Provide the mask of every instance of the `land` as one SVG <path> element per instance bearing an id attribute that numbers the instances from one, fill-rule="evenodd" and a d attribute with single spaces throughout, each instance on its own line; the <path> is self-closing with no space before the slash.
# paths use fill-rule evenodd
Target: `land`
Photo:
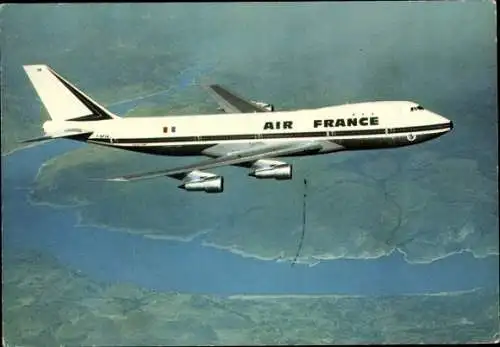
<path id="1" fill-rule="evenodd" d="M 237 296 L 224 298 L 212 295 L 196 295 L 153 291 L 127 284 L 107 284 L 93 281 L 75 270 L 64 267 L 55 259 L 37 252 L 3 253 L 3 335 L 7 345 L 39 346 L 44 345 L 201 345 L 308 344 L 378 344 L 423 343 L 427 344 L 491 342 L 498 338 L 499 328 L 498 306 L 499 292 L 480 289 L 467 292 L 443 293 L 432 295 L 411 295 L 375 297 L 328 295 L 324 296 Z"/>

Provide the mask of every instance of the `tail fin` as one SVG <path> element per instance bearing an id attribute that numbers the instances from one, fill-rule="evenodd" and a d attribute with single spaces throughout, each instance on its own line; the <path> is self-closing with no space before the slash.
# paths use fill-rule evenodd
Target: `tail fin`
<path id="1" fill-rule="evenodd" d="M 59 121 L 93 121 L 117 118 L 118 117 L 100 105 L 78 89 L 46 65 L 25 65 L 23 67 L 52 120 Z"/>

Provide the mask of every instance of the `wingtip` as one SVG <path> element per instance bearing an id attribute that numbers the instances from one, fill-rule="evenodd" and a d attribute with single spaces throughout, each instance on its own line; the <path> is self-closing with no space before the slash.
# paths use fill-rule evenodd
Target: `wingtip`
<path id="1" fill-rule="evenodd" d="M 129 180 L 123 177 L 115 177 L 117 178 L 112 178 L 106 179 L 106 181 L 115 182 L 125 182 Z"/>
<path id="2" fill-rule="evenodd" d="M 118 177 L 114 178 L 90 178 L 87 180 L 91 181 L 108 182 L 115 182 L 120 181 L 120 182 L 124 181 L 128 181 L 128 180 L 122 177 Z"/>

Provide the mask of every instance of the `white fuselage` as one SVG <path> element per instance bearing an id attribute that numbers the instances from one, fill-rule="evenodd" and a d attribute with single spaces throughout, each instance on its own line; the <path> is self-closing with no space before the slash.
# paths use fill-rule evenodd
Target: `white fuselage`
<path id="1" fill-rule="evenodd" d="M 304 110 L 243 114 L 227 114 L 153 117 L 134 117 L 95 121 L 69 121 L 59 122 L 49 121 L 44 124 L 45 132 L 67 129 L 81 129 L 94 132 L 86 140 L 87 142 L 155 154 L 178 155 L 199 155 L 202 150 L 214 145 L 260 142 L 272 143 L 279 142 L 312 141 L 325 141 L 324 153 L 331 151 L 327 143 L 333 142 L 340 145 L 345 149 L 359 149 L 391 147 L 413 144 L 434 138 L 451 130 L 452 124 L 449 120 L 437 114 L 422 108 L 415 103 L 406 101 L 377 101 Z"/>

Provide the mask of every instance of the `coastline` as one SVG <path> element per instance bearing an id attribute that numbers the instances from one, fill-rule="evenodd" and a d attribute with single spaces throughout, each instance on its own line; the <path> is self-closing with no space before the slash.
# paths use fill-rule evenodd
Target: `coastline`
<path id="1" fill-rule="evenodd" d="M 39 146 L 44 143 L 47 142 L 54 141 L 52 140 L 49 140 L 45 141 L 37 142 L 33 142 L 30 144 L 24 145 L 26 146 L 17 147 L 7 152 L 1 154 L 2 157 L 6 157 L 19 152 L 23 150 Z"/>
<path id="2" fill-rule="evenodd" d="M 388 251 L 375 254 L 364 253 L 364 256 L 351 256 L 344 254 L 339 255 L 331 254 L 326 254 L 307 256 L 299 256 L 294 263 L 297 265 L 305 265 L 312 267 L 324 262 L 339 260 L 373 260 L 390 256 L 393 252 L 398 252 L 402 254 L 404 259 L 408 264 L 417 265 L 421 265 L 430 264 L 457 254 L 470 253 L 475 259 L 482 259 L 491 256 L 500 256 L 500 253 L 493 252 L 484 254 L 478 254 L 473 250 L 467 248 L 424 259 L 418 259 L 410 260 L 407 253 L 399 247 L 394 247 Z M 113 232 L 121 232 L 129 234 L 162 241 L 191 242 L 198 238 L 208 234 L 212 229 L 197 231 L 184 237 L 171 235 L 157 234 L 163 230 L 119 227 L 87 221 L 83 218 L 81 211 L 74 211 L 77 221 L 74 226 L 78 228 L 97 228 Z M 243 250 L 236 245 L 220 245 L 210 241 L 202 240 L 201 244 L 206 247 L 210 247 L 229 252 L 244 258 L 251 258 L 263 261 L 273 261 L 281 263 L 292 263 L 294 257 L 284 257 L 282 251 L 273 256 L 265 256 Z M 34 206 L 43 206 L 56 209 L 77 209 L 88 204 L 88 202 L 77 202 L 73 205 L 55 204 L 54 203 L 33 201 L 30 195 L 32 191 L 31 189 L 29 194 L 27 194 L 28 203 Z"/>

